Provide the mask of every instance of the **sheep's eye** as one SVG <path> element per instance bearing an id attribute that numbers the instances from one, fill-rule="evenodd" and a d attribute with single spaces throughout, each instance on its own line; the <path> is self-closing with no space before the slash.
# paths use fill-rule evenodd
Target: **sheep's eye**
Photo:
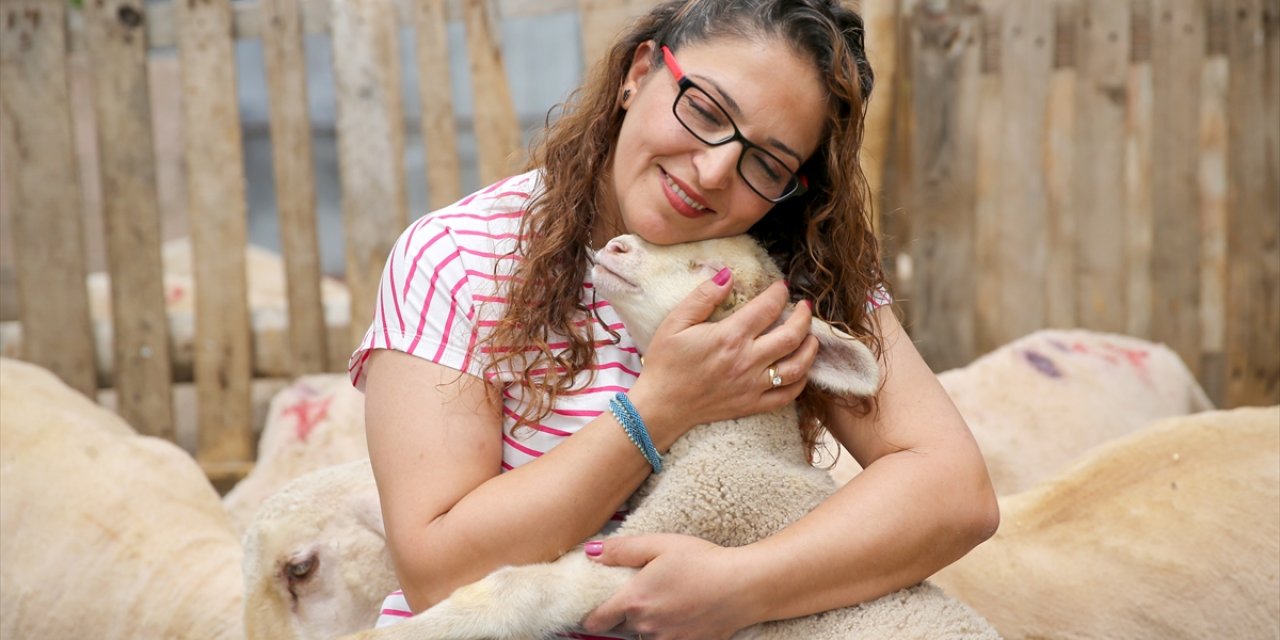
<path id="1" fill-rule="evenodd" d="M 286 564 L 285 571 L 289 580 L 295 582 L 306 580 L 314 571 L 319 562 L 313 554 L 299 560 L 291 561 Z"/>
<path id="2" fill-rule="evenodd" d="M 699 271 L 700 267 L 699 263 L 691 259 L 688 264 L 688 271 L 693 272 Z"/>

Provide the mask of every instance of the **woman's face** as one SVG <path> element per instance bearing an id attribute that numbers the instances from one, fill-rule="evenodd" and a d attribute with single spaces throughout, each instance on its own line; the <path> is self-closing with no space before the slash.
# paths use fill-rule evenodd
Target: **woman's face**
<path id="1" fill-rule="evenodd" d="M 680 89 L 670 68 L 652 66 L 654 43 L 639 46 L 622 90 L 632 91 L 624 106 L 627 110 L 617 141 L 610 178 L 616 210 L 605 212 L 614 218 L 600 228 L 616 232 L 618 225 L 650 242 L 664 245 L 739 234 L 748 230 L 775 205 L 753 191 L 736 169 L 744 146 L 737 141 L 712 147 L 695 138 L 673 115 L 673 105 Z M 794 172 L 818 147 L 825 125 L 826 94 L 816 68 L 780 40 L 718 39 L 683 47 L 673 53 L 685 75 L 723 106 L 744 137 L 778 158 Z"/>

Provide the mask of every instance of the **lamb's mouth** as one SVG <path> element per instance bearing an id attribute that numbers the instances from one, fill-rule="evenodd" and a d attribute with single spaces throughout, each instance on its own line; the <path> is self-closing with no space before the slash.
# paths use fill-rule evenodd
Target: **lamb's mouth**
<path id="1" fill-rule="evenodd" d="M 632 290 L 640 290 L 639 286 L 608 267 L 602 261 L 597 261 L 593 268 L 594 272 L 593 280 L 599 284 L 602 275 L 622 283 Z"/>

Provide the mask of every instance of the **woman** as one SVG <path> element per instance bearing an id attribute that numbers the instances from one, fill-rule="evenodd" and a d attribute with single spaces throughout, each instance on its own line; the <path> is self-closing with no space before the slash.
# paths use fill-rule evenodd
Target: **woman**
<path id="1" fill-rule="evenodd" d="M 654 469 L 609 410 L 609 398 L 625 390 L 659 453 L 694 425 L 769 410 L 799 398 L 808 441 L 824 426 L 866 469 L 813 513 L 776 535 L 747 547 L 729 548 L 674 534 L 590 541 L 581 550 L 599 562 L 641 568 L 627 586 L 584 620 L 585 631 L 647 638 L 724 638 L 751 624 L 853 605 L 919 582 L 994 533 L 999 515 L 984 463 L 964 422 L 891 313 L 878 267 L 879 251 L 867 217 L 867 190 L 857 162 L 866 103 L 872 84 L 860 18 L 834 0 L 680 0 L 661 4 L 634 24 L 535 147 L 533 168 L 423 218 L 406 230 L 387 261 L 374 322 L 351 362 L 352 379 L 367 392 L 368 443 L 401 592 L 388 599 L 381 624 L 426 608 L 501 566 L 551 561 L 625 516 L 625 500 Z M 746 233 L 764 241 L 788 276 L 724 322 L 704 322 L 728 292 L 733 274 L 724 271 L 702 285 L 667 319 L 642 358 L 608 305 L 594 299 L 587 277 L 591 252 L 619 233 L 634 233 L 658 245 Z M 811 311 L 873 345 L 887 376 L 878 395 L 857 407 L 822 396 L 802 383 L 818 346 L 807 334 Z M 809 301 L 781 322 L 784 306 L 792 298 Z"/>

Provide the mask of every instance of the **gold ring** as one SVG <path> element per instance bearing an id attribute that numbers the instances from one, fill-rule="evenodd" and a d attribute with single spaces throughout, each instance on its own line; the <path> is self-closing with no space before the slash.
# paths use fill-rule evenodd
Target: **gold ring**
<path id="1" fill-rule="evenodd" d="M 774 367 L 769 367 L 766 373 L 772 387 L 773 388 L 777 388 L 783 385 L 783 380 Z"/>

